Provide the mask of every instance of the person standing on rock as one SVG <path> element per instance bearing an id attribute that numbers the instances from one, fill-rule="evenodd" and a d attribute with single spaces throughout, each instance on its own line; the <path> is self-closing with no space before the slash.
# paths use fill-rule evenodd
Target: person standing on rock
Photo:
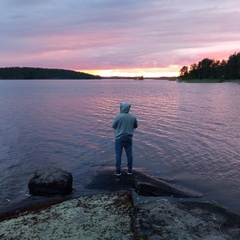
<path id="1" fill-rule="evenodd" d="M 127 163 L 128 169 L 127 175 L 131 175 L 132 173 L 133 158 L 132 149 L 132 139 L 134 132 L 134 128 L 135 130 L 138 126 L 137 117 L 129 113 L 131 106 L 131 104 L 127 103 L 120 103 L 120 114 L 117 115 L 114 119 L 114 120 L 111 127 L 115 129 L 115 144 L 116 166 L 116 171 L 113 175 L 120 176 L 121 176 L 121 161 L 123 148 L 125 149 L 128 165 Z"/>

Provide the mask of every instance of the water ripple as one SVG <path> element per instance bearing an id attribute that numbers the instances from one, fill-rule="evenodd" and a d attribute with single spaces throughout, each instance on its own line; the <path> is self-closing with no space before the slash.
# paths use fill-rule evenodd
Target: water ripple
<path id="1" fill-rule="evenodd" d="M 3 205 L 8 204 L 7 199 L 13 203 L 21 200 L 27 192 L 27 183 L 36 169 L 51 165 L 60 167 L 72 172 L 74 176 L 74 188 L 81 190 L 83 178 L 88 176 L 90 169 L 96 166 L 114 166 L 114 133 L 111 127 L 114 116 L 119 113 L 119 102 L 128 100 L 132 105 L 131 112 L 137 116 L 139 123 L 139 128 L 135 131 L 134 142 L 134 166 L 142 168 L 157 176 L 172 179 L 177 184 L 188 186 L 202 192 L 208 197 L 219 201 L 229 207 L 240 210 L 237 203 L 240 198 L 239 184 L 240 180 L 240 124 L 239 117 L 240 107 L 236 97 L 240 95 L 240 89 L 231 84 L 181 84 L 173 82 L 148 80 L 144 81 L 114 80 L 90 81 L 22 81 L 0 81 L 0 110 L 1 114 L 0 125 L 0 162 L 2 190 L 0 200 Z M 228 200 L 220 194 L 227 191 Z M 126 164 L 126 156 L 123 156 L 123 164 Z"/>

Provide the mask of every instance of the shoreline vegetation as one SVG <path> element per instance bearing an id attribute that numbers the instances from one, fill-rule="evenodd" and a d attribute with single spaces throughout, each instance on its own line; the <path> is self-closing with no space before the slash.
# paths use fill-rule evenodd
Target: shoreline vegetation
<path id="1" fill-rule="evenodd" d="M 221 61 L 213 59 L 205 58 L 197 63 L 194 63 L 189 66 L 191 67 L 185 66 L 183 66 L 180 70 L 180 75 L 178 80 L 180 81 L 193 82 L 225 82 L 240 81 L 240 51 L 239 53 L 235 53 L 229 56 L 228 60 L 223 60 Z"/>
<path id="2" fill-rule="evenodd" d="M 38 68 L 24 67 L 7 67 L 5 68 L 0 68 L 0 79 L 10 80 L 17 79 L 23 79 L 27 80 L 36 79 L 84 79 L 101 79 L 101 77 L 99 76 L 88 74 L 83 72 L 79 72 L 71 70 L 59 69 Z"/>
<path id="3" fill-rule="evenodd" d="M 240 83 L 240 79 L 230 79 L 226 80 L 220 79 L 185 79 L 187 80 L 183 79 L 179 79 L 176 81 L 180 82 L 189 83 L 217 83 L 232 82 Z"/>

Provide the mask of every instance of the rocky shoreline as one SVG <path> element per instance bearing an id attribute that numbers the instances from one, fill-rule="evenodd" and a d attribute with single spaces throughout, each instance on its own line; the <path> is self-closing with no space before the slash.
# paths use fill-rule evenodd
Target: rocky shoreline
<path id="1" fill-rule="evenodd" d="M 219 240 L 240 239 L 240 216 L 229 212 L 224 209 L 205 202 L 197 201 L 183 201 L 182 199 L 166 198 L 162 197 L 152 201 L 136 201 L 137 194 L 130 191 L 121 191 L 117 192 L 105 193 L 80 197 L 59 202 L 32 207 L 0 218 L 0 238 L 5 240 L 16 239 L 85 239 L 115 239 L 128 240 L 132 239 L 136 240 L 178 239 L 192 239 L 196 240 L 204 239 Z"/>
<path id="2" fill-rule="evenodd" d="M 6 240 L 39 239 L 73 239 L 94 240 L 98 239 L 143 240 L 147 239 L 152 240 L 164 239 L 173 240 L 198 240 L 202 239 L 211 240 L 233 240 L 240 239 L 240 216 L 230 212 L 223 208 L 215 204 L 202 201 L 201 198 L 202 194 L 188 189 L 181 188 L 170 181 L 152 177 L 140 170 L 136 170 L 132 176 L 125 174 L 119 178 L 114 177 L 111 168 L 98 169 L 91 174 L 90 180 L 86 185 L 87 189 L 101 190 L 101 193 L 75 197 L 67 196 L 49 198 L 53 200 L 44 203 L 36 202 L 31 204 L 5 213 L 0 215 L 0 239 Z M 58 169 L 49 168 L 34 174 L 34 193 L 37 189 L 41 196 L 44 193 L 50 194 L 58 189 L 60 194 L 63 190 L 57 188 L 63 185 L 69 189 L 68 183 L 72 181 L 71 177 L 66 179 L 66 174 Z M 64 179 L 66 184 L 62 184 Z"/>

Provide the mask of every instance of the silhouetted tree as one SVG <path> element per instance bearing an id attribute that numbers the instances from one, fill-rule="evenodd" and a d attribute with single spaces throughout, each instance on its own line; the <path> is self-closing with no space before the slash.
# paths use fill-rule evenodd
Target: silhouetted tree
<path id="1" fill-rule="evenodd" d="M 188 67 L 187 66 L 183 66 L 180 71 L 180 77 L 183 78 L 187 75 L 188 75 Z"/>
<path id="2" fill-rule="evenodd" d="M 230 56 L 227 63 L 226 68 L 226 78 L 229 79 L 236 79 L 240 78 L 240 53 L 236 54 L 236 53 L 232 55 L 230 55 Z"/>
<path id="3" fill-rule="evenodd" d="M 198 65 L 195 63 L 190 66 L 189 74 L 188 78 L 193 79 L 197 79 L 199 76 L 199 72 Z"/>

